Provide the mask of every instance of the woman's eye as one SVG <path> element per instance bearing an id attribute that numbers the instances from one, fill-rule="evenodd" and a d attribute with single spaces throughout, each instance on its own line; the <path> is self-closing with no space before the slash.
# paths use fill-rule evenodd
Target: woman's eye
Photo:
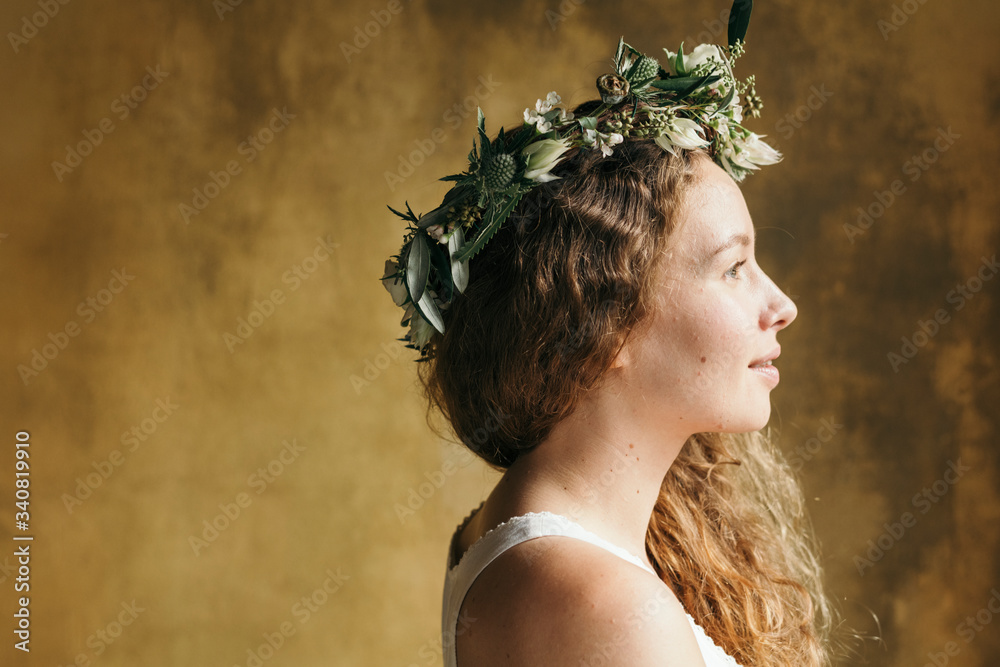
<path id="1" fill-rule="evenodd" d="M 734 265 L 727 271 L 725 275 L 734 279 L 739 278 L 740 269 L 746 262 L 746 260 L 742 260 Z"/>

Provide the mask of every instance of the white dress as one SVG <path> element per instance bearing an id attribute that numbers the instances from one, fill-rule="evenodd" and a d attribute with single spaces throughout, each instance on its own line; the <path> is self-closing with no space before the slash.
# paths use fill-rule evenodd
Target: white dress
<path id="1" fill-rule="evenodd" d="M 475 511 L 455 530 L 449 550 L 443 596 L 442 619 L 442 646 L 445 667 L 457 667 L 456 636 L 461 634 L 464 628 L 460 626 L 459 612 L 467 592 L 481 572 L 496 558 L 506 550 L 529 539 L 545 536 L 565 536 L 582 540 L 602 548 L 648 571 L 653 572 L 642 560 L 625 550 L 590 532 L 564 516 L 548 512 L 530 513 L 512 518 L 489 531 L 472 545 L 461 558 L 459 563 L 454 563 L 455 545 L 462 530 L 475 513 Z M 740 667 L 738 663 L 713 641 L 689 614 L 686 614 L 702 654 L 706 667 Z"/>

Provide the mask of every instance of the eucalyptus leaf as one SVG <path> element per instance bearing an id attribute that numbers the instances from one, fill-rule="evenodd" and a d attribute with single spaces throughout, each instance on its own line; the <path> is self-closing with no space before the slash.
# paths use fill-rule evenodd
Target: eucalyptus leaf
<path id="1" fill-rule="evenodd" d="M 430 269 L 430 260 L 428 248 L 426 242 L 430 239 L 424 234 L 418 234 L 410 241 L 406 270 L 406 281 L 411 300 L 416 304 L 424 296 Z"/>
<path id="2" fill-rule="evenodd" d="M 425 291 L 419 302 L 415 303 L 414 305 L 419 314 L 439 332 L 443 334 L 445 330 L 442 316 L 435 302 L 429 293 Z"/>
<path id="3" fill-rule="evenodd" d="M 457 261 L 455 257 L 458 251 L 465 243 L 464 229 L 460 226 L 455 229 L 450 238 L 448 244 L 448 249 L 451 260 L 451 274 L 454 287 L 460 292 L 464 292 L 468 284 L 469 272 L 468 261 Z"/>
<path id="4" fill-rule="evenodd" d="M 737 40 L 744 40 L 747 31 L 753 4 L 752 0 L 734 0 L 729 19 L 728 36 L 728 44 L 731 48 Z"/>

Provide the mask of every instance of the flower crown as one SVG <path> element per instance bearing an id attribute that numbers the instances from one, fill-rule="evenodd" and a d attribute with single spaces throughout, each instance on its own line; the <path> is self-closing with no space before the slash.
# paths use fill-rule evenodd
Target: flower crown
<path id="1" fill-rule="evenodd" d="M 688 54 L 666 50 L 662 61 L 643 54 L 620 39 L 613 61 L 614 73 L 601 75 L 596 81 L 602 103 L 590 114 L 581 118 L 558 106 L 562 99 L 553 91 L 524 112 L 524 128 L 513 139 L 501 128 L 492 142 L 486 134 L 484 112 L 478 111 L 478 148 L 474 140 L 467 171 L 439 179 L 455 183 L 438 208 L 418 217 L 407 204 L 405 213 L 388 208 L 409 224 L 400 253 L 387 261 L 382 281 L 397 306 L 406 309 L 401 324 L 410 328 L 401 339 L 426 358 L 427 344 L 435 330 L 444 334 L 443 312 L 468 283 L 468 261 L 486 245 L 528 191 L 541 184 L 560 178 L 551 172 L 568 150 L 575 147 L 590 148 L 610 157 L 615 146 L 631 138 L 652 140 L 666 151 L 703 148 L 737 183 L 758 167 L 779 162 L 781 154 L 741 125 L 744 107 L 748 115 L 759 118 L 762 102 L 755 89 L 755 77 L 737 82 L 732 67 L 742 53 L 753 0 L 735 0 L 730 16 L 727 48 L 703 43 Z M 599 120 L 602 113 L 628 103 L 605 120 Z"/>

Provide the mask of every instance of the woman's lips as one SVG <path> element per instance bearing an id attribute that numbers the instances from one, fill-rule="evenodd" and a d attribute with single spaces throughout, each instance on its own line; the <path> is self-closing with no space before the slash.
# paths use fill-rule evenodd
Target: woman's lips
<path id="1" fill-rule="evenodd" d="M 749 367 L 750 369 L 764 378 L 772 387 L 777 385 L 779 383 L 780 375 L 778 369 L 769 363 Z"/>

